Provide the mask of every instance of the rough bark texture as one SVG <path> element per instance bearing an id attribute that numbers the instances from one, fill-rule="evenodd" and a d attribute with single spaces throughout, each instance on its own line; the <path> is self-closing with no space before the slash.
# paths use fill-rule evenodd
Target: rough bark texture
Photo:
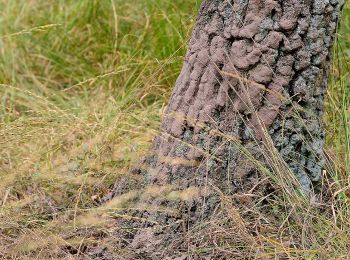
<path id="1" fill-rule="evenodd" d="M 331 48 L 343 1 L 333 0 L 206 0 L 202 4 L 181 72 L 170 100 L 161 127 L 161 133 L 155 140 L 153 146 L 153 155 L 147 160 L 148 168 L 144 174 L 145 178 L 144 185 L 155 188 L 154 193 L 168 194 L 162 198 L 150 195 L 142 202 L 160 206 L 165 206 L 179 210 L 181 216 L 159 217 L 160 213 L 155 214 L 144 211 L 134 216 L 150 219 L 167 225 L 186 215 L 187 222 L 195 222 L 199 217 L 208 215 L 217 205 L 216 197 L 207 197 L 207 201 L 200 204 L 183 204 L 176 202 L 175 195 L 188 202 L 195 197 L 205 197 L 207 183 L 213 184 L 227 192 L 238 192 L 245 185 L 256 185 L 257 171 L 242 150 L 247 151 L 256 159 L 266 163 L 266 159 L 263 155 L 267 140 L 266 134 L 270 135 L 275 148 L 299 181 L 304 189 L 310 189 L 313 183 L 319 182 L 324 164 L 322 149 L 325 137 L 322 119 L 324 98 L 326 90 Z M 134 238 L 131 246 L 138 250 L 157 252 L 159 240 L 182 229 L 180 224 L 166 232 L 158 225 L 151 225 L 148 221 L 147 229 L 140 231 Z M 189 212 L 200 212 L 189 216 Z M 140 227 L 138 223 L 133 227 Z"/>
<path id="2" fill-rule="evenodd" d="M 183 182 L 188 183 L 193 171 L 193 167 L 170 163 L 174 157 L 188 161 L 199 162 L 209 154 L 224 161 L 219 164 L 213 159 L 209 171 L 209 175 L 219 170 L 226 176 L 228 170 L 233 182 L 238 169 L 245 163 L 235 151 L 230 151 L 229 145 L 221 146 L 226 140 L 218 135 L 216 138 L 202 127 L 203 125 L 238 138 L 243 145 L 262 140 L 264 136 L 260 122 L 265 126 L 271 136 L 275 146 L 303 186 L 308 188 L 312 181 L 319 181 L 323 164 L 322 149 L 325 135 L 322 122 L 324 93 L 326 89 L 331 46 L 340 12 L 341 1 L 337 0 L 285 0 L 281 1 L 265 0 L 235 1 L 213 0 L 203 2 L 181 74 L 178 79 L 163 121 L 161 129 L 163 133 L 155 142 L 154 148 L 158 157 L 155 164 L 156 174 L 152 181 L 159 184 Z M 299 118 L 293 118 L 293 112 L 300 107 Z M 192 148 L 181 141 L 192 144 Z"/>

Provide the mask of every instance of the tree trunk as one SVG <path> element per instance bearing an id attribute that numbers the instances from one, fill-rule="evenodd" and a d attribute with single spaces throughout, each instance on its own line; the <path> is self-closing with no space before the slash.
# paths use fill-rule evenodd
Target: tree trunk
<path id="1" fill-rule="evenodd" d="M 310 190 L 320 181 L 322 168 L 324 167 L 323 148 L 325 133 L 322 120 L 330 60 L 330 49 L 332 45 L 343 1 L 335 0 L 205 0 L 201 6 L 197 22 L 190 41 L 186 57 L 161 125 L 161 132 L 154 141 L 152 149 L 153 153 L 147 160 L 147 169 L 143 171 L 145 178 L 144 185 L 147 194 L 141 200 L 157 207 L 164 206 L 179 210 L 182 216 L 160 217 L 161 213 L 140 213 L 136 217 L 151 219 L 168 224 L 186 215 L 187 223 L 192 223 L 212 212 L 217 205 L 217 198 L 208 196 L 208 186 L 217 187 L 228 194 L 254 188 L 258 184 L 260 168 L 264 166 L 271 169 L 277 161 L 288 167 L 304 190 Z M 159 230 L 159 225 L 147 224 L 148 229 L 141 231 L 135 236 L 131 245 L 140 250 L 145 247 L 144 243 L 153 243 L 152 250 L 157 250 L 155 235 L 167 233 Z M 183 229 L 179 225 L 168 233 L 178 232 Z M 199 204 L 193 202 L 197 198 L 207 198 Z M 179 200 L 187 202 L 181 204 Z"/>

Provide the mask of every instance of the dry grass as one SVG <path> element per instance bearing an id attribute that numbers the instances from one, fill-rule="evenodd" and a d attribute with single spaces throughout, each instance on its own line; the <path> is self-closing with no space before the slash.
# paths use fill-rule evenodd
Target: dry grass
<path id="1" fill-rule="evenodd" d="M 112 256 L 127 256 L 128 252 L 121 252 L 115 243 L 113 217 L 127 217 L 118 215 L 118 209 L 133 206 L 133 200 L 140 196 L 154 196 L 158 193 L 169 198 L 189 200 L 199 194 L 195 189 L 179 192 L 170 187 L 160 191 L 154 186 L 143 192 L 130 192 L 101 206 L 98 201 L 110 191 L 115 181 L 126 177 L 138 181 L 128 170 L 131 165 L 135 165 L 145 153 L 158 128 L 163 109 L 179 71 L 198 0 L 163 1 L 153 0 L 131 2 L 118 0 L 64 1 L 58 0 L 12 1 L 0 0 L 0 116 L 0 257 L 5 259 L 90 258 L 84 250 L 90 245 L 105 247 Z M 224 210 L 188 232 L 188 256 L 210 254 L 216 257 L 249 258 L 347 259 L 350 246 L 349 224 L 350 220 L 349 182 L 350 164 L 350 90 L 349 86 L 350 26 L 350 9 L 344 11 L 343 23 L 334 50 L 334 62 L 328 95 L 326 116 L 328 137 L 326 150 L 329 162 L 324 178 L 330 197 L 309 199 L 291 190 L 283 178 L 270 179 L 277 191 L 264 201 L 251 194 L 238 194 L 232 197 L 222 196 Z M 272 170 L 282 176 L 286 170 L 277 162 Z M 175 251 L 177 242 L 172 243 Z"/>

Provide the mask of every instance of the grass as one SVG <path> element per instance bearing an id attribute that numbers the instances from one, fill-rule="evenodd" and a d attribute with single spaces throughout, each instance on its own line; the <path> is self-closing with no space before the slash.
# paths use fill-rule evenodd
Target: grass
<path id="1" fill-rule="evenodd" d="M 126 206 L 137 194 L 127 194 L 103 207 L 98 207 L 98 200 L 107 194 L 116 180 L 129 174 L 128 169 L 144 155 L 158 129 L 163 110 L 180 69 L 199 1 L 195 0 L 164 1 L 160 0 L 134 1 L 108 0 L 103 1 L 95 0 L 88 1 L 58 0 L 12 1 L 0 0 L 0 134 L 0 258 L 48 258 L 67 257 L 71 251 L 84 256 L 84 246 L 94 244 L 101 244 L 116 254 L 113 243 L 113 209 Z M 344 12 L 342 23 L 334 49 L 334 58 L 326 107 L 328 170 L 327 175 L 332 187 L 331 214 L 312 208 L 309 201 L 300 201 L 284 196 L 274 204 L 274 210 L 282 215 L 277 218 L 271 216 L 269 224 L 261 224 L 267 231 L 258 238 L 250 237 L 242 230 L 242 241 L 236 231 L 245 229 L 233 226 L 237 215 L 241 215 L 243 222 L 247 222 L 251 216 L 242 209 L 236 209 L 227 198 L 227 213 L 222 218 L 227 224 L 216 222 L 209 225 L 214 243 L 203 243 L 194 250 L 199 254 L 218 247 L 224 252 L 230 251 L 234 257 L 243 257 L 242 245 L 263 245 L 260 257 L 271 257 L 283 254 L 297 258 L 347 258 L 350 241 L 348 232 L 350 220 L 349 182 L 350 164 L 350 90 L 349 86 L 350 30 L 350 10 L 348 5 Z M 298 248 L 293 247 L 293 240 L 302 240 L 302 246 Z M 299 222 L 287 219 L 294 214 L 301 217 Z M 281 241 L 288 236 L 291 241 Z"/>

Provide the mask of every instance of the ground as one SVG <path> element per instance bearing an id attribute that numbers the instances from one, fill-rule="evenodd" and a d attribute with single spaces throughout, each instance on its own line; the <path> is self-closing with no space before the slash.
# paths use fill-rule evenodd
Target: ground
<path id="1" fill-rule="evenodd" d="M 128 207 L 128 198 L 122 197 L 101 206 L 101 199 L 108 195 L 116 181 L 130 175 L 130 169 L 137 164 L 147 151 L 153 138 L 157 134 L 161 116 L 181 67 L 187 44 L 200 0 L 163 1 L 159 0 L 142 0 L 128 1 L 114 0 L 98 1 L 28 0 L 14 1 L 0 0 L 0 204 L 0 258 L 32 258 L 36 259 L 80 257 L 93 259 L 98 253 L 87 250 L 91 245 L 100 247 L 112 257 L 129 254 L 116 246 L 114 219 L 131 217 L 117 213 L 117 209 Z M 214 253 L 244 259 L 246 252 L 254 252 L 255 258 L 272 257 L 282 255 L 295 258 L 346 259 L 350 245 L 350 194 L 349 190 L 350 156 L 350 86 L 349 82 L 350 38 L 350 9 L 348 4 L 344 11 L 341 27 L 337 36 L 326 106 L 327 144 L 325 149 L 329 163 L 324 172 L 324 180 L 327 184 L 327 198 L 306 198 L 297 194 L 285 192 L 284 183 L 275 183 L 276 187 L 282 187 L 280 196 L 268 205 L 248 209 L 233 202 L 247 202 L 245 197 L 224 199 L 225 211 L 204 225 L 206 233 L 200 227 L 188 237 L 195 242 L 189 246 L 186 254 L 190 256 Z M 158 196 L 157 191 L 150 190 L 151 196 Z"/>

